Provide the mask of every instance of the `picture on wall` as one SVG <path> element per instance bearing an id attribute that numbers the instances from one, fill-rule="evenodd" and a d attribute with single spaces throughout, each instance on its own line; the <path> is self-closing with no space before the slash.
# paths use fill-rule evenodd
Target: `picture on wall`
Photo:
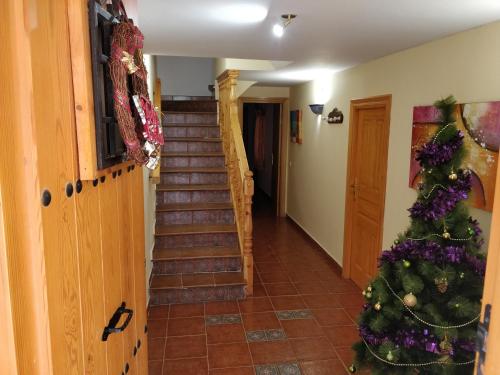
<path id="1" fill-rule="evenodd" d="M 302 111 L 300 110 L 292 110 L 294 111 L 290 111 L 290 136 L 291 142 L 299 144 L 302 144 Z"/>
<path id="2" fill-rule="evenodd" d="M 457 126 L 464 134 L 464 143 L 467 153 L 464 159 L 464 164 L 472 172 L 472 190 L 468 201 L 471 206 L 488 211 L 492 211 L 494 193 L 500 141 L 500 101 L 494 102 L 457 104 L 456 114 Z M 429 141 L 438 126 L 439 118 L 439 111 L 433 106 L 418 106 L 413 109 L 412 139 L 409 186 L 416 189 L 421 181 L 421 172 L 419 163 L 415 159 L 417 150 L 425 143 Z"/>

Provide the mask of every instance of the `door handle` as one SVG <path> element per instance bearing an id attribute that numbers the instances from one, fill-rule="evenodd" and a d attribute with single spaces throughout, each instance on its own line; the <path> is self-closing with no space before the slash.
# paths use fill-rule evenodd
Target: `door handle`
<path id="1" fill-rule="evenodd" d="M 110 334 L 123 332 L 129 324 L 133 316 L 133 309 L 127 309 L 124 301 L 115 312 L 111 318 L 108 324 L 104 329 L 102 336 L 102 341 L 107 341 Z M 127 314 L 127 317 L 124 323 L 120 327 L 116 327 L 120 319 L 123 314 Z"/>

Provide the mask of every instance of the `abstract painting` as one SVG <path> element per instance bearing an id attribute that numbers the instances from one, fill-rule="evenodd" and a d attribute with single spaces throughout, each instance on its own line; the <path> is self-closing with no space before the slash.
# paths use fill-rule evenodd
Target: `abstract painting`
<path id="1" fill-rule="evenodd" d="M 302 111 L 300 110 L 292 110 L 294 111 L 290 111 L 290 138 L 291 142 L 299 144 L 302 144 Z"/>
<path id="2" fill-rule="evenodd" d="M 495 102 L 471 103 L 457 105 L 456 113 L 457 127 L 464 133 L 464 145 L 466 149 L 466 155 L 462 164 L 472 172 L 472 191 L 468 201 L 471 206 L 488 211 L 492 211 L 500 141 L 500 101 Z M 432 106 L 418 106 L 413 108 L 413 117 L 412 138 L 409 186 L 416 189 L 421 181 L 421 173 L 419 164 L 415 159 L 417 150 L 425 143 L 429 141 L 438 126 L 439 116 L 438 110 Z"/>

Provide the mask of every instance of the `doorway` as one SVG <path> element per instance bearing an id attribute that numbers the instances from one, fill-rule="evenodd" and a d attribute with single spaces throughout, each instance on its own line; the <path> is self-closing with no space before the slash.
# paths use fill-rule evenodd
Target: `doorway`
<path id="1" fill-rule="evenodd" d="M 348 163 L 348 171 L 346 192 L 345 230 L 343 276 L 352 279 L 362 290 L 377 273 L 377 262 L 382 244 L 382 237 L 385 200 L 389 131 L 390 125 L 391 95 L 351 101 L 351 117 L 349 140 Z"/>
<path id="2" fill-rule="evenodd" d="M 282 103 L 248 102 L 242 103 L 242 130 L 244 143 L 250 169 L 253 171 L 255 184 L 254 206 L 256 210 L 264 209 L 272 211 L 273 214 L 278 214 L 279 202 L 279 182 L 280 148 L 280 132 L 282 112 Z"/>

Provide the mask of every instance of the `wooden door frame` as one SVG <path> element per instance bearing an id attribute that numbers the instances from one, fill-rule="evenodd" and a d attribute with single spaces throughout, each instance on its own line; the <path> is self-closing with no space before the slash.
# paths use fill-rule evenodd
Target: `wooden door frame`
<path id="1" fill-rule="evenodd" d="M 243 129 L 243 106 L 247 103 L 274 104 L 281 104 L 281 113 L 279 127 L 280 140 L 279 143 L 279 160 L 277 184 L 277 216 L 282 217 L 286 217 L 286 185 L 287 173 L 286 162 L 288 151 L 288 143 L 287 139 L 289 123 L 289 116 L 286 115 L 289 113 L 289 98 L 283 97 L 240 97 L 238 100 L 238 106 L 240 125 Z"/>
<path id="2" fill-rule="evenodd" d="M 342 274 L 344 278 L 350 278 L 351 274 L 352 233 L 353 219 L 352 210 L 354 203 L 350 192 L 350 188 L 353 183 L 354 173 L 353 169 L 356 162 L 355 147 L 357 140 L 356 132 L 358 124 L 359 110 L 366 109 L 384 108 L 387 114 L 383 129 L 385 133 L 383 148 L 387 151 L 381 157 L 382 161 L 385 165 L 383 178 L 384 178 L 382 189 L 383 193 L 382 202 L 383 209 L 381 211 L 378 219 L 380 224 L 379 242 L 377 245 L 381 250 L 383 238 L 383 232 L 387 175 L 388 151 L 391 113 L 392 95 L 389 94 L 360 99 L 352 100 L 350 110 L 348 158 L 346 185 L 345 209 L 344 224 L 344 236 L 343 267 Z"/>

